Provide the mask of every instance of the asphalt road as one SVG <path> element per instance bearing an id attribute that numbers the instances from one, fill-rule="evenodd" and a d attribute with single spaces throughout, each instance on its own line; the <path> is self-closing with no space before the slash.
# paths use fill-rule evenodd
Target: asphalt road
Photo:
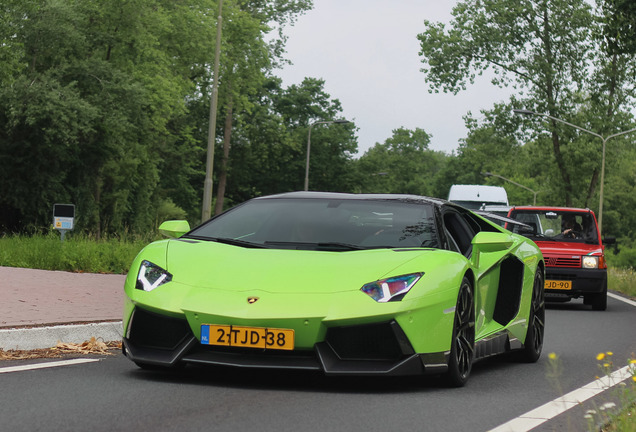
<path id="1" fill-rule="evenodd" d="M 606 312 L 595 312 L 576 301 L 548 309 L 544 354 L 537 364 L 522 364 L 503 359 L 486 360 L 476 364 L 467 387 L 457 389 L 448 389 L 437 378 L 329 378 L 317 374 L 252 371 L 218 368 L 188 367 L 176 373 L 151 372 L 142 370 L 120 354 L 109 357 L 98 357 L 99 361 L 60 367 L 2 373 L 4 367 L 33 364 L 37 361 L 0 361 L 0 429 L 14 431 L 121 430 L 184 431 L 210 430 L 219 431 L 380 431 L 403 430 L 444 431 L 487 431 L 562 395 L 591 382 L 600 374 L 596 354 L 611 351 L 615 368 L 624 366 L 636 348 L 636 307 L 611 298 Z M 538 427 L 537 431 L 572 431 L 587 430 L 587 423 L 583 416 L 586 409 L 615 399 L 615 391 L 609 390 L 580 407 L 575 408 Z M 557 379 L 549 377 L 549 356 L 551 352 L 558 354 L 562 370 Z"/>

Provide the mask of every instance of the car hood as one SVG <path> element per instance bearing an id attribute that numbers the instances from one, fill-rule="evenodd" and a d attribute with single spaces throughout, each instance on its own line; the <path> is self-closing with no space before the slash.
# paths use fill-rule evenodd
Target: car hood
<path id="1" fill-rule="evenodd" d="M 546 241 L 534 240 L 544 255 L 554 256 L 557 255 L 566 255 L 564 256 L 575 255 L 579 256 L 588 255 L 600 255 L 604 252 L 599 244 L 590 244 L 574 242 Z"/>
<path id="2" fill-rule="evenodd" d="M 233 291 L 248 291 L 256 289 L 273 293 L 330 293 L 360 289 L 363 284 L 390 276 L 405 274 L 400 271 L 409 262 L 425 254 L 432 255 L 436 250 L 418 249 L 399 250 L 379 249 L 345 252 L 335 252 L 247 248 L 206 241 L 173 240 L 166 244 L 167 271 L 172 273 L 174 282 L 197 287 Z M 413 269 L 404 268 L 404 272 L 413 272 Z M 439 262 L 429 264 L 439 266 Z M 424 267 L 420 271 L 427 271 Z"/>

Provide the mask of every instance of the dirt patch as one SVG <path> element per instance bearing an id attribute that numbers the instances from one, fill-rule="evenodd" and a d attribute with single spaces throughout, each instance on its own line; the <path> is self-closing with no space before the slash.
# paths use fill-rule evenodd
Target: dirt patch
<path id="1" fill-rule="evenodd" d="M 89 355 L 114 355 L 116 350 L 121 350 L 121 341 L 105 342 L 99 339 L 93 338 L 79 344 L 59 342 L 55 347 L 42 349 L 26 350 L 9 350 L 5 351 L 0 348 L 0 361 L 5 360 L 19 360 L 43 358 L 58 358 L 66 356 L 70 354 Z"/>

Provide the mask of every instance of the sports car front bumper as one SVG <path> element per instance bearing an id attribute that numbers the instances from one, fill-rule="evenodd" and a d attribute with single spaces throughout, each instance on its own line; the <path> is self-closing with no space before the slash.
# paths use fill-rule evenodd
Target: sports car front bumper
<path id="1" fill-rule="evenodd" d="M 313 370 L 321 371 L 327 375 L 418 375 L 424 373 L 444 373 L 447 368 L 447 353 L 416 354 L 397 321 L 329 328 L 324 341 L 316 343 L 312 350 L 299 350 L 285 351 L 222 347 L 201 344 L 192 332 L 186 320 L 162 315 L 136 308 L 129 324 L 127 333 L 123 340 L 123 353 L 133 361 L 140 364 L 170 367 L 182 363 L 192 363 L 249 368 Z"/>

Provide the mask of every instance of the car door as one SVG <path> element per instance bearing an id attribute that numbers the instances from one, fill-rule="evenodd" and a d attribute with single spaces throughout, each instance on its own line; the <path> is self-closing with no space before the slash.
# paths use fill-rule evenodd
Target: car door
<path id="1" fill-rule="evenodd" d="M 479 338 L 496 332 L 510 323 L 519 310 L 523 281 L 524 264 L 508 249 L 495 252 L 490 252 L 470 262 L 479 262 L 479 268 L 473 268 L 475 279 L 474 293 L 476 312 L 476 337 Z M 459 253 L 470 259 L 473 252 L 472 240 L 477 233 L 485 229 L 489 231 L 498 231 L 485 225 L 482 227 L 474 217 L 469 212 L 461 212 L 451 208 L 444 211 L 443 221 L 445 226 L 445 230 L 455 244 Z"/>
<path id="2" fill-rule="evenodd" d="M 454 250 L 469 258 L 472 251 L 472 239 L 476 233 L 471 227 L 466 220 L 460 213 L 460 212 L 451 207 L 446 207 L 442 213 L 442 221 L 446 235 L 449 239 L 450 247 Z"/>

